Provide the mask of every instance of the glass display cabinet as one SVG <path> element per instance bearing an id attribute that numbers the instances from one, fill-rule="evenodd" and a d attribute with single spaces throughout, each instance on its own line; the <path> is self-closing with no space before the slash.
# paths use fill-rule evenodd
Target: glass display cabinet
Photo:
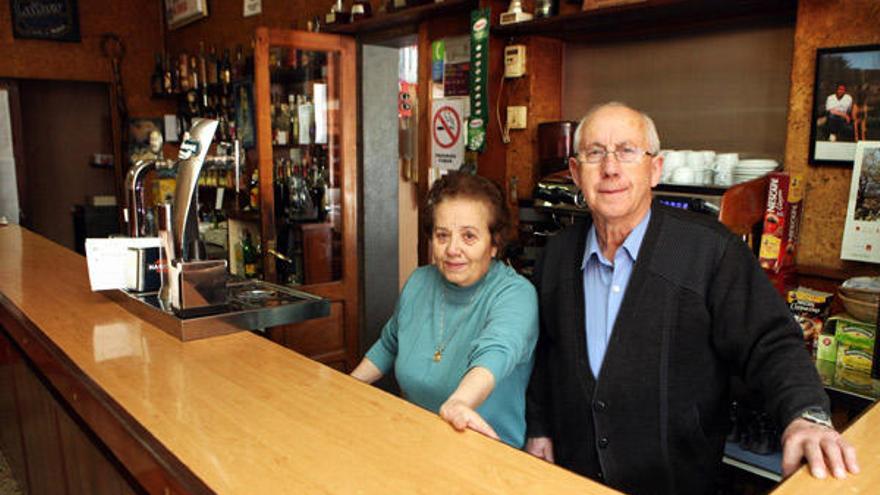
<path id="1" fill-rule="evenodd" d="M 356 47 L 352 38 L 336 35 L 277 29 L 259 28 L 256 32 L 254 85 L 258 166 L 251 172 L 260 211 L 261 266 L 263 279 L 292 286 L 331 300 L 331 315 L 326 318 L 270 329 L 269 338 L 343 371 L 356 366 L 358 319 L 358 274 L 357 241 L 358 175 L 356 141 L 357 98 L 356 91 Z"/>

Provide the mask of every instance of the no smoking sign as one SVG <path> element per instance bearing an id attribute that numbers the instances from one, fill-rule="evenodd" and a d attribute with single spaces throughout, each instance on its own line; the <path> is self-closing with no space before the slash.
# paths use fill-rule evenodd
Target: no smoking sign
<path id="1" fill-rule="evenodd" d="M 434 140 L 436 144 L 443 148 L 450 148 L 460 141 L 462 126 L 460 112 L 449 106 L 443 106 L 434 114 L 433 127 Z"/>
<path id="2" fill-rule="evenodd" d="M 444 170 L 451 170 L 459 168 L 464 160 L 464 143 L 465 139 L 464 124 L 464 101 L 459 98 L 446 98 L 444 99 L 437 99 L 432 102 L 431 122 L 432 126 L 431 139 L 432 143 L 432 166 Z"/>

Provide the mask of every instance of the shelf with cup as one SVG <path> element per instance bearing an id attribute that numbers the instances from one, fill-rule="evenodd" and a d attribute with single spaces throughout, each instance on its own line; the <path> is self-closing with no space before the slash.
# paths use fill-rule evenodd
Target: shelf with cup
<path id="1" fill-rule="evenodd" d="M 723 196 L 728 189 L 728 186 L 712 185 L 699 185 L 681 184 L 659 183 L 654 189 L 655 192 L 671 193 L 677 193 L 693 195 L 719 196 Z"/>
<path id="2" fill-rule="evenodd" d="M 326 33 L 353 35 L 361 38 L 378 33 L 398 32 L 402 35 L 404 31 L 414 33 L 419 23 L 425 20 L 441 16 L 464 15 L 479 6 L 479 2 L 475 0 L 446 0 L 442 2 L 433 2 L 423 5 L 399 9 L 392 12 L 376 13 L 373 17 L 346 24 L 334 24 L 323 28 Z"/>
<path id="3" fill-rule="evenodd" d="M 797 0 L 740 0 L 734 2 L 727 0 L 637 0 L 618 5 L 512 24 L 493 26 L 491 34 L 503 37 L 535 35 L 561 39 L 567 41 L 586 41 L 630 38 L 635 35 L 644 36 L 659 36 L 699 30 L 716 29 L 720 27 L 753 26 L 758 23 L 777 24 L 794 24 L 797 7 Z"/>

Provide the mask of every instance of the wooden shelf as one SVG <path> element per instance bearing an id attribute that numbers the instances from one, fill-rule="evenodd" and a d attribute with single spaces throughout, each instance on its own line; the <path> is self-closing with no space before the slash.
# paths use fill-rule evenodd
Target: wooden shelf
<path id="1" fill-rule="evenodd" d="M 432 3 L 421 6 L 406 8 L 390 13 L 377 13 L 373 17 L 348 24 L 338 24 L 325 27 L 324 31 L 329 33 L 353 35 L 360 37 L 382 31 L 393 31 L 401 29 L 408 29 L 415 33 L 418 23 L 426 19 L 441 16 L 465 13 L 478 7 L 478 2 L 474 0 L 446 0 L 440 3 Z"/>
<path id="2" fill-rule="evenodd" d="M 492 34 L 501 37 L 512 37 L 530 35 L 538 35 L 562 39 L 568 41 L 599 41 L 626 38 L 634 36 L 666 36 L 709 28 L 715 29 L 725 26 L 753 26 L 759 23 L 773 23 L 794 24 L 797 6 L 796 0 L 648 0 L 647 2 L 628 4 L 596 10 L 545 18 L 514 24 L 493 26 Z"/>
<path id="3" fill-rule="evenodd" d="M 677 193 L 695 195 L 715 196 L 722 197 L 728 188 L 720 186 L 694 185 L 660 183 L 653 189 L 657 193 Z"/>

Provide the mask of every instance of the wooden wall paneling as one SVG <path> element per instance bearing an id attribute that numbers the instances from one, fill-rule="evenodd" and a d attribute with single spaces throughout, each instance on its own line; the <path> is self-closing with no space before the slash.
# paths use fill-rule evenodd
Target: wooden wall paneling
<path id="1" fill-rule="evenodd" d="M 24 363 L 0 325 L 0 426 L 0 446 L 14 476 L 24 494 L 28 492 L 27 473 L 21 424 L 19 415 L 17 394 L 14 377 L 16 372 L 21 373 Z M 20 368 L 17 372 L 15 368 Z"/>
<path id="2" fill-rule="evenodd" d="M 308 320 L 297 324 L 283 326 L 284 332 L 282 343 L 285 347 L 292 349 L 313 359 L 318 359 L 323 355 L 341 351 L 345 352 L 345 338 L 344 311 L 345 303 L 341 301 L 336 301 L 331 303 L 330 315 L 324 318 Z"/>
<path id="3" fill-rule="evenodd" d="M 14 376 L 24 443 L 25 459 L 27 466 L 29 492 L 34 495 L 55 495 L 68 493 L 64 471 L 65 467 L 60 447 L 59 433 L 55 405 L 52 397 L 28 366 L 20 366 Z"/>
<path id="4" fill-rule="evenodd" d="M 130 491 L 126 482 L 113 466 L 104 456 L 60 406 L 56 405 L 60 443 L 64 461 L 65 479 L 70 494 L 108 495 L 119 495 Z"/>
<path id="5" fill-rule="evenodd" d="M 512 207 L 516 207 L 516 199 L 531 198 L 539 174 L 538 159 L 537 129 L 539 123 L 561 120 L 561 80 L 563 53 L 563 43 L 559 40 L 548 38 L 533 36 L 524 40 L 527 54 L 527 68 L 526 75 L 517 79 L 509 79 L 507 105 L 523 105 L 527 107 L 527 129 L 510 131 L 511 143 L 507 146 L 506 161 L 507 165 L 506 180 L 507 193 Z M 507 115 L 502 108 L 502 116 Z"/>
<path id="6" fill-rule="evenodd" d="M 851 168 L 815 167 L 808 164 L 810 124 L 812 109 L 816 49 L 820 48 L 880 43 L 880 30 L 877 23 L 880 18 L 880 2 L 873 0 L 852 0 L 842 3 L 817 0 L 800 0 L 798 4 L 787 128 L 785 170 L 804 174 L 806 187 L 797 264 L 822 269 L 836 270 L 842 278 L 867 270 L 876 272 L 877 265 L 848 261 L 839 259 L 851 178 Z"/>
<path id="7" fill-rule="evenodd" d="M 432 141 L 430 132 L 431 120 L 431 45 L 433 41 L 445 38 L 465 35 L 469 33 L 470 15 L 458 15 L 434 18 L 423 22 L 419 25 L 418 40 L 418 85 L 417 92 L 418 106 L 418 170 L 418 202 L 420 210 L 429 187 L 429 172 L 431 165 L 431 145 Z M 418 248 L 419 264 L 422 265 L 431 262 L 428 258 L 428 239 L 420 235 Z M 423 232 L 423 218 L 419 218 L 418 232 Z"/>
<path id="8" fill-rule="evenodd" d="M 57 423 L 53 418 L 49 425 L 54 433 L 50 437 L 56 439 L 55 458 L 36 456 L 37 464 L 31 462 L 34 457 L 29 435 L 34 428 L 25 421 L 36 416 L 33 396 L 66 401 L 65 409 L 78 416 L 98 441 L 103 443 L 118 462 L 117 467 L 126 471 L 125 476 L 143 489 L 136 490 L 169 495 L 184 493 L 210 493 L 203 482 L 199 479 L 148 432 L 92 382 L 33 325 L 27 317 L 0 295 L 0 324 L 17 350 L 27 358 L 17 362 L 14 368 L 15 381 L 29 483 L 34 477 L 61 479 L 53 493 L 66 493 L 57 488 L 64 486 L 63 458 L 57 441 L 58 435 Z M 22 391 L 21 381 L 42 389 Z M 36 378 L 30 363 L 39 370 L 42 378 Z M 44 461 L 49 467 L 47 474 L 42 468 Z M 48 387 L 53 389 L 51 396 Z"/>

